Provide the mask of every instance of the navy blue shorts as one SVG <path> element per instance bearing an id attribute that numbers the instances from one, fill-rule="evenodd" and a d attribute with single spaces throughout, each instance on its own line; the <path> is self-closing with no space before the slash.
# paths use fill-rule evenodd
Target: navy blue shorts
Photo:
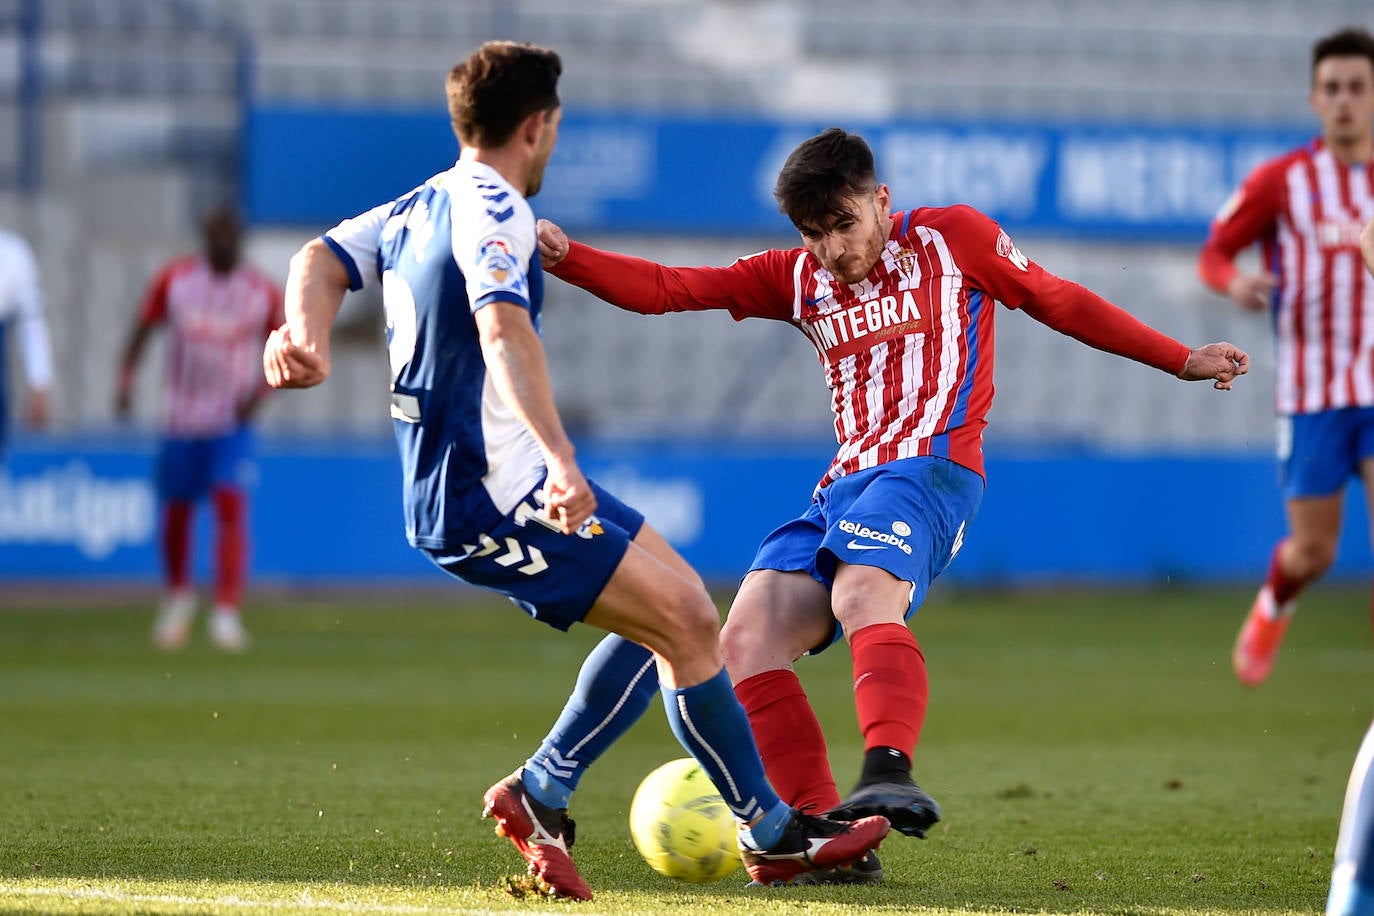
<path id="1" fill-rule="evenodd" d="M 192 501 L 205 497 L 213 488 L 224 487 L 246 489 L 251 483 L 255 468 L 252 459 L 252 436 L 248 427 L 242 427 L 220 437 L 198 438 L 170 437 L 163 442 L 157 464 L 156 478 L 160 495 L 167 501 Z"/>
<path id="2" fill-rule="evenodd" d="M 534 618 L 564 632 L 583 619 L 603 591 L 644 523 L 644 516 L 589 480 L 597 499 L 596 513 L 575 534 L 565 535 L 543 515 L 542 479 L 512 512 L 490 530 L 474 536 L 473 543 L 445 549 L 420 548 L 439 568 L 463 581 L 504 595 Z"/>
<path id="3" fill-rule="evenodd" d="M 1313 413 L 1279 416 L 1277 437 L 1280 483 L 1285 498 L 1322 497 L 1339 493 L 1352 476 L 1356 476 L 1362 459 L 1374 456 L 1374 408 L 1358 407 L 1337 409 Z"/>
<path id="4" fill-rule="evenodd" d="M 982 476 L 951 461 L 936 457 L 917 457 L 895 461 L 845 476 L 819 491 L 803 516 L 783 525 L 765 537 L 750 568 L 805 572 L 828 589 L 832 588 L 839 562 L 878 567 L 913 585 L 907 618 L 921 605 L 933 580 L 952 560 L 962 546 L 966 529 L 977 513 L 985 487 Z M 842 636 L 837 623 L 830 642 L 811 650 L 816 653 Z"/>

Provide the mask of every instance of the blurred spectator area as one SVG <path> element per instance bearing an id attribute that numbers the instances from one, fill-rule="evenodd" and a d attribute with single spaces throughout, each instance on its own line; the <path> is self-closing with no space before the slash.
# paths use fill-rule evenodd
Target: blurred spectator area
<path id="1" fill-rule="evenodd" d="M 843 5 L 817 0 L 164 0 L 0 0 L 0 220 L 33 240 L 43 268 L 61 375 L 57 409 L 63 429 L 98 428 L 111 422 L 110 389 L 122 337 L 151 270 L 197 243 L 193 216 L 206 203 L 236 194 L 241 117 L 247 99 L 437 108 L 447 68 L 485 38 L 505 37 L 555 46 L 564 57 L 563 102 L 578 109 L 721 112 L 860 121 L 931 116 L 1188 123 L 1306 124 L 1309 44 L 1317 35 L 1351 23 L 1371 24 L 1369 0 L 1161 0 L 1107 4 L 1089 0 L 876 1 Z M 993 439 L 1028 439 L 1128 447 L 1270 446 L 1269 329 L 1201 289 L 1193 273 L 1194 244 L 1148 245 L 1019 237 L 1027 255 L 1113 299 L 1163 330 L 1192 343 L 1230 337 L 1261 357 L 1251 378 L 1226 397 L 1096 353 L 1010 313 L 999 317 Z M 713 315 L 648 319 L 615 311 L 556 281 L 550 285 L 545 335 L 561 404 L 575 429 L 605 435 L 715 434 L 814 437 L 830 435 L 826 396 L 811 345 L 792 328 Z M 387 371 L 375 299 L 359 295 L 345 306 L 349 332 L 335 351 L 335 377 L 320 392 L 275 397 L 264 419 L 276 431 L 330 429 L 385 434 Z M 785 235 L 746 239 L 607 237 L 587 240 L 681 264 L 722 263 L 758 248 L 796 243 Z M 291 251 L 326 226 L 253 227 L 249 254 L 282 281 Z M 38 105 L 42 179 L 34 193 L 15 178 L 23 111 Z M 151 422 L 159 367 L 149 364 L 141 377 L 139 422 Z M 42 93 L 30 91 L 35 66 Z"/>

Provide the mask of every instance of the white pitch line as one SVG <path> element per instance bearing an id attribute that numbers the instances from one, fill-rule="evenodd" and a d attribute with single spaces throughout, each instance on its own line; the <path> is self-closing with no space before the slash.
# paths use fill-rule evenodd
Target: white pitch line
<path id="1" fill-rule="evenodd" d="M 444 907 L 313 899 L 308 894 L 296 899 L 271 898 L 258 900 L 236 896 L 199 897 L 183 895 L 140 893 L 84 887 L 69 888 L 39 887 L 0 883 L 0 894 L 49 898 L 54 897 L 125 903 L 256 908 L 276 910 L 390 914 L 446 914 L 450 916 L 490 916 L 501 911 L 488 909 Z M 520 912 L 526 916 L 553 916 L 555 911 L 530 911 L 522 908 Z"/>

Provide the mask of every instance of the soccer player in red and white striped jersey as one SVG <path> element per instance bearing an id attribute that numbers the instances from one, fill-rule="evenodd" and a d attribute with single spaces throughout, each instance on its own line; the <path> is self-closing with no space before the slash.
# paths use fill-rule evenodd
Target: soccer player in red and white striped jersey
<path id="1" fill-rule="evenodd" d="M 268 335 L 283 321 L 283 296 L 276 284 L 241 258 L 241 225 L 235 212 L 222 208 L 211 211 L 202 222 L 204 252 L 175 259 L 160 270 L 152 281 L 126 346 L 117 388 L 116 413 L 122 417 L 131 411 L 134 377 L 146 343 L 155 329 L 165 327 L 168 333 L 163 389 L 161 426 L 164 436 L 157 472 L 164 517 L 162 548 L 167 589 L 153 632 L 154 643 L 165 649 L 179 648 L 186 641 L 195 609 L 195 596 L 190 580 L 190 535 L 194 503 L 209 495 L 218 525 L 213 613 L 208 622 L 209 639 L 220 648 L 240 652 L 248 643 L 239 613 L 247 566 L 246 479 L 251 473 L 251 443 L 248 424 L 267 388 L 260 357 Z"/>
<path id="2" fill-rule="evenodd" d="M 862 138 L 834 127 L 802 143 L 786 160 L 774 196 L 801 234 L 802 248 L 761 252 L 724 267 L 673 268 L 572 242 L 552 223 L 540 221 L 540 251 L 550 272 L 623 308 L 644 314 L 726 308 L 735 318 L 760 317 L 792 323 L 815 345 L 831 394 L 839 450 L 802 515 L 767 536 L 734 601 L 721 638 L 736 691 L 748 713 L 770 778 L 789 803 L 816 807 L 844 819 L 880 813 L 907 835 L 923 836 L 940 810 L 911 778 L 912 759 L 926 712 L 927 680 L 923 654 L 904 621 L 919 607 L 931 582 L 957 553 L 984 493 L 982 435 L 993 394 L 993 332 L 996 301 L 1100 349 L 1123 355 L 1188 380 L 1212 379 L 1223 390 L 1248 369 L 1248 356 L 1227 342 L 1194 350 L 1148 327 L 1087 289 L 1051 274 L 1023 255 L 993 220 L 968 206 L 892 211 L 889 190 L 877 180 L 872 153 Z M 842 803 L 828 761 L 823 733 L 792 666 L 801 655 L 822 650 L 842 636 L 851 644 L 857 713 L 867 749 L 860 783 Z M 871 855 L 859 880 L 881 875 Z"/>
<path id="3" fill-rule="evenodd" d="M 1263 164 L 1251 173 L 1217 216 L 1197 263 L 1203 282 L 1249 311 L 1271 313 L 1275 330 L 1279 461 L 1289 532 L 1272 551 L 1268 574 L 1236 641 L 1232 658 L 1237 676 L 1244 684 L 1255 687 L 1267 678 L 1302 589 L 1325 573 L 1334 559 L 1340 532 L 1344 489 L 1355 474 L 1366 482 L 1366 498 L 1374 508 L 1374 337 L 1374 280 L 1361 268 L 1360 230 L 1374 215 L 1374 37 L 1362 30 L 1348 29 L 1320 39 L 1313 48 L 1311 104 L 1321 122 L 1322 136 L 1309 144 Z M 1262 245 L 1263 272 L 1239 271 L 1234 258 L 1256 241 Z"/>

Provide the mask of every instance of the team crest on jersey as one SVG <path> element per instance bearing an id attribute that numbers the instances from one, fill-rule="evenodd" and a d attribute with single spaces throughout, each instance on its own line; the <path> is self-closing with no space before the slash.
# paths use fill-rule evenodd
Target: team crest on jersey
<path id="1" fill-rule="evenodd" d="M 898 271 L 910 282 L 918 282 L 919 276 L 918 255 L 914 250 L 904 247 L 900 247 L 893 256 L 893 261 Z"/>
<path id="2" fill-rule="evenodd" d="M 1006 258 L 1022 271 L 1028 271 L 1028 258 L 1017 249 L 1010 237 L 1004 230 L 999 230 L 996 245 L 998 255 Z"/>
<path id="3" fill-rule="evenodd" d="M 481 247 L 478 260 L 494 285 L 504 285 L 509 277 L 514 271 L 514 265 L 510 247 L 504 240 L 498 238 L 486 241 Z"/>

